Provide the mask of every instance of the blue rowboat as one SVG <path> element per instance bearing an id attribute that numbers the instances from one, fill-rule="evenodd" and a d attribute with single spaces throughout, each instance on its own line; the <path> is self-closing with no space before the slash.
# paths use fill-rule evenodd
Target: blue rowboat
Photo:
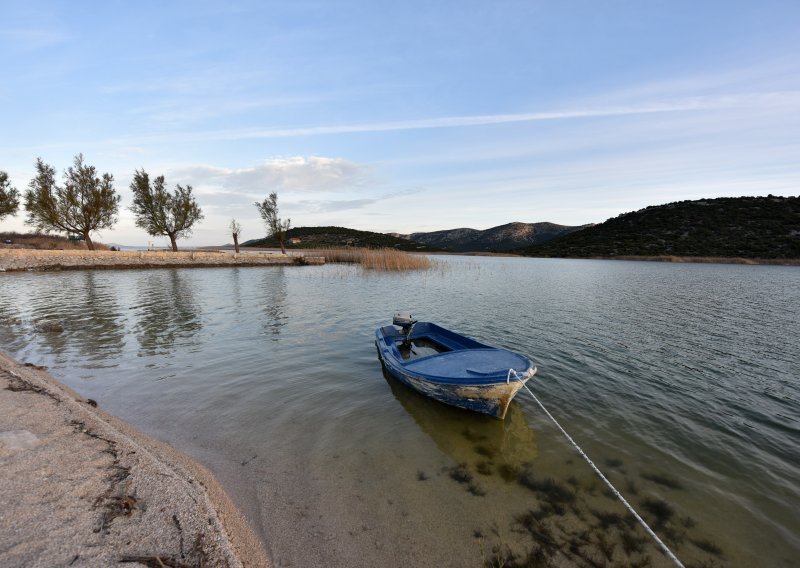
<path id="1" fill-rule="evenodd" d="M 429 322 L 417 322 L 408 314 L 395 314 L 392 326 L 379 327 L 376 331 L 376 343 L 380 359 L 388 372 L 397 379 L 417 391 L 443 403 L 486 414 L 503 420 L 514 396 L 535 373 L 536 369 L 528 358 L 508 350 L 487 345 Z"/>

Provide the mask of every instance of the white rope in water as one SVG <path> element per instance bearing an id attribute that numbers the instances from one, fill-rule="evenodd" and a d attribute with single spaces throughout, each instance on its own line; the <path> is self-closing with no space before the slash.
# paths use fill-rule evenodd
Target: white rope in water
<path id="1" fill-rule="evenodd" d="M 670 559 L 674 564 L 680 568 L 685 568 L 683 564 L 650 527 L 607 478 L 552 415 L 523 381 L 523 386 L 529 393 L 544 412 L 548 416 L 577 451 L 611 490 L 616 496 L 656 542 L 662 550 Z"/>

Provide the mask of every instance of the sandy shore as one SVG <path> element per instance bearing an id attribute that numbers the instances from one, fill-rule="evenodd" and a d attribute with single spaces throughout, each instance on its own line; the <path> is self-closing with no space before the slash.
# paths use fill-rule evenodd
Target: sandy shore
<path id="1" fill-rule="evenodd" d="M 132 566 L 270 566 L 260 542 L 211 474 L 166 444 L 153 440 L 96 407 L 94 401 L 83 399 L 49 375 L 44 369 L 22 365 L 0 352 L 0 566 L 106 566 L 122 564 Z"/>

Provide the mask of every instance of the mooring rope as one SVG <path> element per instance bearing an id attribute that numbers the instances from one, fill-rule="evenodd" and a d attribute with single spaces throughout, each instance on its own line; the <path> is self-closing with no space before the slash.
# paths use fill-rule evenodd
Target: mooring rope
<path id="1" fill-rule="evenodd" d="M 576 450 L 584 459 L 594 471 L 610 489 L 613 493 L 642 526 L 650 536 L 654 539 L 661 549 L 674 564 L 680 568 L 685 568 L 683 564 L 677 557 L 658 536 L 622 495 L 560 424 L 551 414 L 533 392 L 529 389 L 525 383 L 521 381 L 523 386 L 533 398 L 539 406 L 558 428 Z"/>

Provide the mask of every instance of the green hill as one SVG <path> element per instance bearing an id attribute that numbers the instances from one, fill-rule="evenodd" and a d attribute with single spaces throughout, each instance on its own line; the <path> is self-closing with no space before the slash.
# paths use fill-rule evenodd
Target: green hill
<path id="1" fill-rule="evenodd" d="M 672 256 L 783 259 L 800 259 L 800 197 L 770 197 L 719 198 L 677 202 L 623 214 L 599 224 L 544 243 L 523 248 L 515 251 L 529 256 L 560 257 Z"/>
<path id="2" fill-rule="evenodd" d="M 353 247 L 378 248 L 394 248 L 407 251 L 434 252 L 442 250 L 436 247 L 381 233 L 377 233 L 332 226 L 324 227 L 299 227 L 290 229 L 287 233 L 287 238 L 285 244 L 287 248 L 300 249 L 355 246 Z M 279 247 L 277 239 L 267 238 L 246 241 L 242 247 Z M 291 243 L 289 239 L 299 239 L 298 243 Z"/>

